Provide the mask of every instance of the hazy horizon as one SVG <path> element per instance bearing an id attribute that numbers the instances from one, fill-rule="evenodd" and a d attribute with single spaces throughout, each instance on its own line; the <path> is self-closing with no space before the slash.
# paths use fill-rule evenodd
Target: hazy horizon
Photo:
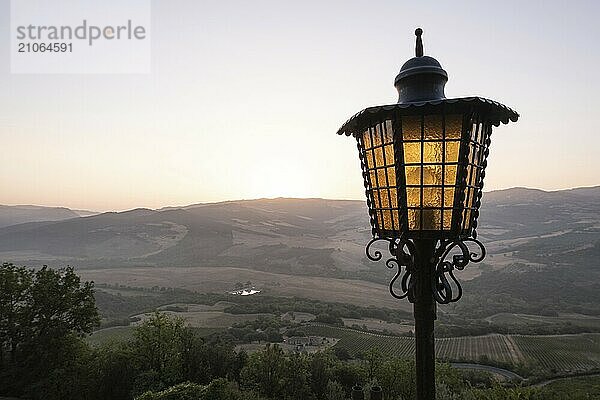
<path id="1" fill-rule="evenodd" d="M 179 208 L 199 204 L 213 204 L 242 201 L 265 200 L 289 199 L 308 200 L 313 199 L 339 201 L 367 201 L 363 198 L 340 198 L 318 197 L 301 197 L 278 196 L 274 197 L 237 198 L 214 201 L 196 201 L 191 203 L 170 205 L 170 204 L 161 205 L 157 207 L 135 206 L 130 208 L 120 209 L 106 209 L 102 210 L 96 209 L 89 209 L 78 207 L 72 207 L 65 205 L 55 205 L 24 203 L 12 204 L 4 203 L 0 203 L 0 206 L 21 207 L 37 207 L 60 208 L 66 208 L 75 211 L 95 212 L 99 213 L 110 212 L 123 212 L 138 209 L 145 209 L 156 210 L 168 208 Z M 515 189 L 538 190 L 545 192 L 555 192 L 582 189 L 587 189 L 600 187 L 600 185 L 593 185 L 589 186 L 582 186 L 549 190 L 531 187 L 527 187 L 519 186 L 482 191 L 486 193 Z"/>
<path id="2" fill-rule="evenodd" d="M 600 124 L 598 83 L 589 67 L 600 62 L 600 50 L 594 40 L 600 36 L 600 25 L 596 23 L 600 2 L 582 1 L 575 7 L 566 1 L 481 3 L 472 1 L 445 3 L 381 1 L 375 4 L 357 1 L 307 2 L 291 4 L 272 1 L 215 3 L 175 0 L 167 3 L 152 1 L 152 61 L 150 74 L 88 75 L 10 74 L 9 57 L 0 60 L 0 140 L 5 150 L 0 175 L 0 204 L 45 204 L 87 210 L 124 210 L 138 207 L 159 208 L 166 205 L 267 197 L 306 197 L 363 199 L 364 188 L 354 139 L 335 135 L 338 128 L 352 115 L 368 106 L 395 103 L 397 95 L 392 83 L 402 64 L 414 55 L 414 28 L 422 26 L 425 53 L 438 59 L 450 77 L 445 92 L 448 97 L 479 95 L 502 102 L 520 112 L 519 122 L 494 129 L 485 185 L 486 190 L 529 186 L 546 190 L 598 185 L 600 136 L 595 133 Z M 10 26 L 9 0 L 0 0 L 0 51 L 8 55 Z"/>

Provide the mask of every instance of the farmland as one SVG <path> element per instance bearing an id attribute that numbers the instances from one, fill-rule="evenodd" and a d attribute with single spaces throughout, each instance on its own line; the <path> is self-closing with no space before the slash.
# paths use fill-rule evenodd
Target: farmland
<path id="1" fill-rule="evenodd" d="M 579 335 L 541 336 L 523 336 L 519 335 L 513 336 L 517 345 L 522 351 L 526 360 L 534 360 L 539 366 L 552 372 L 571 371 L 578 371 L 596 368 L 600 368 L 600 334 L 583 334 Z"/>
<path id="2" fill-rule="evenodd" d="M 443 360 L 471 362 L 509 366 L 524 366 L 540 369 L 547 374 L 573 373 L 600 369 L 600 334 L 541 336 L 507 335 L 494 334 L 483 336 L 444 338 L 436 340 L 436 357 Z M 338 338 L 340 339 L 336 347 L 345 348 L 353 357 L 371 349 L 378 349 L 384 356 L 414 358 L 414 342 L 412 338 L 388 336 L 362 332 L 345 328 L 339 328 L 320 325 L 312 325 L 304 328 L 307 334 Z"/>

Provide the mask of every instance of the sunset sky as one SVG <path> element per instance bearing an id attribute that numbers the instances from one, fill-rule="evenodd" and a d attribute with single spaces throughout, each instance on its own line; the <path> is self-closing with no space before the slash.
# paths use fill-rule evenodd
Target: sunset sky
<path id="1" fill-rule="evenodd" d="M 445 91 L 448 97 L 479 95 L 497 100 L 519 111 L 520 122 L 494 130 L 485 190 L 522 186 L 551 190 L 600 184 L 600 95 L 600 81 L 596 71 L 600 62 L 600 3 L 592 1 L 240 1 L 152 1 L 151 74 L 10 74 L 8 37 L 10 33 L 9 0 L 0 0 L 0 137 L 2 160 L 0 171 L 0 204 L 34 204 L 103 211 L 249 198 L 286 196 L 362 199 L 364 192 L 354 140 L 334 134 L 346 119 L 367 106 L 394 103 L 398 97 L 392 82 L 403 62 L 414 55 L 414 29 L 422 26 L 425 53 L 438 59 L 450 77 Z"/>

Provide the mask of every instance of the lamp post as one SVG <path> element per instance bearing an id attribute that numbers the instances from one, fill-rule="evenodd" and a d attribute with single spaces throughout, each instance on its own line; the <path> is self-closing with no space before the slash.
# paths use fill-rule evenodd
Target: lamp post
<path id="1" fill-rule="evenodd" d="M 511 121 L 516 122 L 519 116 L 515 111 L 497 102 L 479 97 L 447 99 L 443 90 L 449 76 L 436 59 L 423 55 L 422 31 L 419 27 L 416 31 L 416 55 L 404 64 L 394 82 L 399 95 L 397 104 L 372 107 L 362 110 L 347 121 L 336 133 L 356 138 L 363 176 L 373 238 L 366 246 L 367 257 L 374 262 L 383 259 L 381 251 L 372 249 L 373 242 L 386 241 L 391 255 L 384 263 L 396 272 L 389 285 L 390 294 L 397 299 L 407 298 L 413 304 L 415 323 L 417 400 L 435 400 L 435 386 L 434 321 L 436 317 L 436 305 L 459 301 L 463 291 L 454 274 L 455 269 L 461 270 L 470 262 L 480 262 L 485 256 L 485 248 L 477 239 L 476 231 L 492 127 Z"/>

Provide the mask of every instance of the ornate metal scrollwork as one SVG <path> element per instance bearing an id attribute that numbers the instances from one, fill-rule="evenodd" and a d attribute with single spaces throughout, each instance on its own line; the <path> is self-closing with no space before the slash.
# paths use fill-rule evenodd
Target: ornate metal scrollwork
<path id="1" fill-rule="evenodd" d="M 394 298 L 401 299 L 407 298 L 411 302 L 415 302 L 415 282 L 414 275 L 418 257 L 416 249 L 413 242 L 402 238 L 398 239 L 374 238 L 366 245 L 366 255 L 372 261 L 378 261 L 382 259 L 383 255 L 378 249 L 372 252 L 371 246 L 375 243 L 381 241 L 388 242 L 389 251 L 392 257 L 388 258 L 385 262 L 387 268 L 396 270 L 395 274 L 389 284 L 389 289 L 390 293 Z M 399 278 L 400 280 L 400 293 L 398 293 L 394 286 Z"/>
<path id="2" fill-rule="evenodd" d="M 457 269 L 461 271 L 471 262 L 477 263 L 485 258 L 485 248 L 478 239 L 469 239 L 441 241 L 435 250 L 436 265 L 432 277 L 431 287 L 433 290 L 433 296 L 438 303 L 445 304 L 456 302 L 462 297 L 462 287 L 454 275 L 454 270 Z M 469 249 L 469 243 L 474 243 L 477 248 L 476 252 Z M 453 286 L 456 287 L 456 295 L 454 295 Z M 451 254 L 457 249 L 457 253 Z M 454 282 L 454 285 L 450 282 Z"/>
<path id="3" fill-rule="evenodd" d="M 471 262 L 477 263 L 483 260 L 486 254 L 485 248 L 481 242 L 473 238 L 441 241 L 435 252 L 436 265 L 432 278 L 432 284 L 433 294 L 436 301 L 441 304 L 446 304 L 458 301 L 462 296 L 462 288 L 459 282 L 454 275 L 454 269 L 462 270 Z M 473 243 L 477 247 L 476 251 L 469 250 L 469 243 Z M 457 291 L 455 296 L 453 292 L 453 286 L 449 280 L 453 281 Z M 455 250 L 459 250 L 458 253 L 450 254 Z"/>
<path id="4" fill-rule="evenodd" d="M 415 243 L 411 240 L 401 238 L 397 239 L 379 238 L 374 238 L 366 245 L 366 255 L 372 261 L 380 261 L 383 257 L 381 251 L 372 249 L 373 244 L 380 241 L 387 242 L 391 257 L 385 261 L 386 267 L 390 269 L 396 269 L 395 275 L 391 280 L 389 286 L 390 293 L 394 298 L 401 299 L 407 298 L 410 302 L 414 303 L 416 299 L 416 281 L 419 268 L 425 267 L 420 260 L 431 263 L 433 270 L 431 276 L 431 287 L 434 299 L 441 304 L 446 304 L 458 301 L 462 296 L 462 288 L 454 274 L 454 270 L 462 270 L 471 262 L 476 263 L 482 261 L 486 254 L 485 248 L 481 242 L 474 238 L 461 239 L 440 241 L 437 245 L 430 261 L 428 261 L 426 255 L 419 256 Z M 400 293 L 396 290 L 395 285 L 400 278 Z M 468 247 L 473 243 L 476 248 L 472 250 Z"/>

